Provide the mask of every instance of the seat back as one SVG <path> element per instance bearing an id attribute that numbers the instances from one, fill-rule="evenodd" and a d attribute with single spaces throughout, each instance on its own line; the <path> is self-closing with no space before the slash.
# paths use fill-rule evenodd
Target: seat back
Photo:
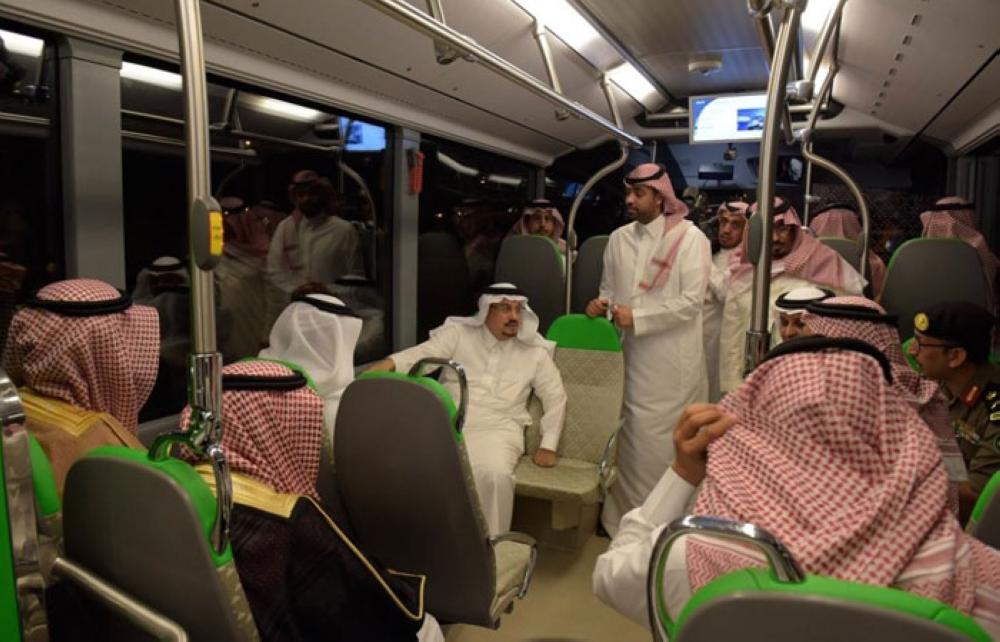
<path id="1" fill-rule="evenodd" d="M 856 241 L 845 237 L 818 237 L 818 240 L 836 251 L 854 268 L 858 269 L 860 262 L 859 263 L 860 247 Z"/>
<path id="2" fill-rule="evenodd" d="M 588 302 L 598 297 L 603 270 L 603 256 L 609 239 L 609 235 L 601 235 L 588 238 L 581 246 L 573 265 L 573 271 L 571 305 L 571 313 L 583 313 Z"/>
<path id="3" fill-rule="evenodd" d="M 965 531 L 993 548 L 1000 548 L 1000 502 L 997 498 L 1000 487 L 1000 472 L 993 475 L 982 491 L 974 507 Z"/>
<path id="4" fill-rule="evenodd" d="M 923 238 L 908 240 L 898 248 L 891 258 L 880 299 L 882 306 L 891 314 L 898 315 L 900 336 L 904 339 L 913 336 L 913 321 L 914 315 L 932 305 L 948 301 L 967 301 L 988 308 L 989 294 L 979 255 L 972 246 L 958 239 Z"/>
<path id="5" fill-rule="evenodd" d="M 217 505 L 211 491 L 195 470 L 183 461 L 171 458 L 152 462 L 144 452 L 118 447 L 100 447 L 75 463 L 66 478 L 63 509 L 66 556 L 179 624 L 194 641 L 248 642 L 258 637 L 235 567 L 230 546 L 216 554 L 210 540 Z"/>
<path id="6" fill-rule="evenodd" d="M 512 235 L 504 238 L 495 266 L 495 282 L 512 282 L 525 293 L 529 300 L 529 304 L 540 319 L 539 332 L 544 334 L 550 325 L 564 310 L 564 274 L 563 259 L 557 245 L 547 237 L 535 235 Z"/>
<path id="7" fill-rule="evenodd" d="M 429 331 L 442 323 L 448 315 L 465 314 L 473 303 L 470 291 L 470 280 L 468 264 L 460 242 L 454 235 L 444 232 L 432 232 L 419 235 L 418 241 L 418 254 L 420 258 L 418 262 L 418 337 L 425 338 Z"/>
<path id="8" fill-rule="evenodd" d="M 336 482 L 359 547 L 391 568 L 407 572 L 418 572 L 428 577 L 427 609 L 442 621 L 494 626 L 490 611 L 496 588 L 496 566 L 461 436 L 454 428 L 457 412 L 448 392 L 434 380 L 397 373 L 367 373 L 347 387 L 340 403 L 335 434 Z"/>
<path id="9" fill-rule="evenodd" d="M 738 639 L 751 642 L 795 642 L 805 639 L 821 642 L 903 640 L 908 642 L 967 641 L 985 642 L 991 638 L 975 621 L 950 606 L 922 596 L 897 589 L 856 583 L 824 576 L 806 575 L 787 549 L 771 534 L 758 526 L 712 517 L 687 516 L 668 525 L 659 535 L 652 552 L 647 582 L 651 624 L 656 641 L 668 638 L 682 642 L 705 642 L 727 639 Z M 697 591 L 685 605 L 675 624 L 670 617 L 665 601 L 664 578 L 671 545 L 678 537 L 689 535 L 747 543 L 760 548 L 771 568 L 745 568 L 717 577 Z"/>
<path id="10" fill-rule="evenodd" d="M 619 428 L 624 388 L 624 363 L 621 345 L 616 329 L 605 318 L 590 318 L 582 314 L 560 316 L 550 327 L 546 337 L 557 344 L 554 360 L 559 370 L 567 397 L 566 417 L 558 448 L 559 454 L 564 457 L 595 463 L 600 463 L 610 438 Z M 526 433 L 526 452 L 533 454 L 540 444 L 541 438 L 538 422 L 534 420 Z"/>

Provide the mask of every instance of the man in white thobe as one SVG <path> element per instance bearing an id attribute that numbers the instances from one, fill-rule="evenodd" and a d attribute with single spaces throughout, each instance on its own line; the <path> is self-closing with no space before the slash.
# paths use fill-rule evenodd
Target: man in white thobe
<path id="1" fill-rule="evenodd" d="M 709 400 L 716 403 L 721 397 L 719 378 L 719 349 L 723 310 L 729 283 L 731 264 L 736 257 L 743 238 L 748 216 L 749 204 L 738 201 L 721 203 L 716 216 L 718 227 L 717 247 L 713 246 L 712 267 L 703 313 L 703 328 L 705 357 L 708 376 Z"/>
<path id="2" fill-rule="evenodd" d="M 487 288 L 479 300 L 478 314 L 473 317 L 449 317 L 441 327 L 431 331 L 428 341 L 390 356 L 370 368 L 406 372 L 422 358 L 452 359 L 465 367 L 469 398 L 463 434 L 480 504 L 492 536 L 510 531 L 515 487 L 514 469 L 524 452 L 524 429 L 532 422 L 526 406 L 532 391 L 542 403 L 544 412 L 541 422 L 541 445 L 532 458 L 536 465 L 547 467 L 554 466 L 566 408 L 566 397 L 561 378 L 552 358 L 555 345 L 537 334 L 538 318 L 528 306 L 526 297 L 512 284 L 496 284 Z M 442 382 L 457 401 L 460 391 L 454 373 L 446 370 Z"/>
<path id="3" fill-rule="evenodd" d="M 613 535 L 623 514 L 641 504 L 673 460 L 674 453 L 669 431 L 688 404 L 708 399 L 707 379 L 703 345 L 702 310 L 711 267 L 711 246 L 704 234 L 685 217 L 689 209 L 676 197 L 664 168 L 654 164 L 642 164 L 626 177 L 626 206 L 636 221 L 613 231 L 605 251 L 600 296 L 587 304 L 588 316 L 609 315 L 622 332 L 625 363 L 624 426 L 620 437 L 618 459 L 619 479 L 611 489 L 602 511 L 602 523 L 606 531 Z"/>
<path id="4" fill-rule="evenodd" d="M 293 293 L 302 286 L 311 283 L 332 283 L 346 274 L 363 274 L 359 234 L 352 224 L 333 214 L 334 190 L 328 179 L 310 170 L 303 170 L 295 175 L 289 188 L 289 195 L 296 209 L 277 226 L 267 254 L 268 304 L 269 319 L 272 323 L 288 303 Z"/>
<path id="5" fill-rule="evenodd" d="M 772 236 L 771 282 L 769 304 L 773 312 L 778 297 L 795 289 L 813 287 L 830 289 L 837 295 L 861 295 L 865 285 L 863 277 L 836 251 L 816 239 L 803 229 L 797 212 L 787 200 L 777 196 L 775 203 Z M 723 394 L 742 384 L 746 338 L 751 321 L 753 290 L 753 266 L 744 254 L 739 265 L 733 268 L 723 314 L 722 330 L 720 340 L 720 386 Z M 770 332 L 773 338 L 772 345 L 777 343 L 777 325 L 772 312 Z M 750 212 L 756 211 L 755 203 Z"/>

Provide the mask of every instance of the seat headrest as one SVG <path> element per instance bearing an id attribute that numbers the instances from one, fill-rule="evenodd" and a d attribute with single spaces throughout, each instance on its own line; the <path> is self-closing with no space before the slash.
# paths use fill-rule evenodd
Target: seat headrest
<path id="1" fill-rule="evenodd" d="M 356 380 L 369 380 L 388 379 L 402 381 L 426 388 L 432 392 L 445 407 L 449 421 L 457 440 L 462 441 L 461 433 L 455 431 L 458 413 L 457 407 L 449 391 L 437 381 L 429 377 L 423 376 L 411 376 L 406 373 L 382 371 L 370 371 L 361 374 Z"/>
<path id="2" fill-rule="evenodd" d="M 621 343 L 616 328 L 606 319 L 601 317 L 591 318 L 584 314 L 572 314 L 559 317 L 555 320 L 547 331 L 546 338 L 556 343 L 558 348 L 618 352 L 622 351 Z"/>

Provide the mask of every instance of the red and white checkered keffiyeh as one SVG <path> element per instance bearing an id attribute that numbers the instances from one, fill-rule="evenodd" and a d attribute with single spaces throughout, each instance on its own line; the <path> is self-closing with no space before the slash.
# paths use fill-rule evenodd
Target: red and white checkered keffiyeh
<path id="1" fill-rule="evenodd" d="M 27 386 L 37 393 L 92 411 L 109 413 L 134 435 L 137 431 L 138 414 L 151 392 L 156 379 L 160 347 L 158 314 L 153 307 L 133 305 L 125 311 L 92 316 L 72 317 L 37 308 L 24 308 L 15 315 L 11 323 L 5 354 L 6 369 L 17 384 Z M 122 295 L 114 287 L 102 281 L 90 279 L 72 279 L 49 284 L 38 292 L 37 299 L 57 301 L 94 302 L 117 300 Z"/>
<path id="2" fill-rule="evenodd" d="M 818 237 L 839 237 L 854 240 L 860 236 L 862 229 L 861 223 L 856 212 L 846 207 L 833 207 L 816 215 L 809 225 Z M 872 284 L 873 292 L 879 293 L 884 283 L 886 268 L 885 264 L 881 257 L 869 250 L 868 258 L 869 262 L 870 278 Z"/>
<path id="3" fill-rule="evenodd" d="M 709 448 L 708 469 L 694 512 L 760 525 L 782 540 L 806 572 L 868 584 L 898 587 L 950 604 L 977 619 L 988 631 L 1000 632 L 1000 554 L 962 532 L 956 518 L 947 508 L 948 478 L 932 432 L 914 427 L 919 417 L 884 378 L 880 365 L 870 356 L 843 350 L 795 353 L 765 361 L 720 404 L 738 419 L 736 424 Z M 687 564 L 692 590 L 697 590 L 717 576 L 745 567 L 761 565 L 763 558 L 752 551 L 734 553 L 732 547 L 697 538 L 688 542 Z"/>
<path id="4" fill-rule="evenodd" d="M 980 257 L 988 288 L 991 305 L 995 306 L 994 298 L 995 279 L 1000 263 L 977 228 L 975 211 L 971 207 L 967 209 L 936 211 L 932 210 L 921 213 L 920 217 L 923 227 L 922 236 L 926 238 L 957 238 L 963 240 L 977 250 Z M 967 204 L 965 200 L 959 197 L 946 197 L 937 201 L 936 205 L 948 205 Z"/>
<path id="5" fill-rule="evenodd" d="M 311 388 L 305 386 L 291 391 L 261 391 L 231 390 L 223 392 L 223 435 L 222 446 L 231 469 L 265 483 L 279 493 L 288 493 L 318 498 L 316 483 L 319 468 L 323 426 L 323 401 Z M 287 377 L 296 374 L 286 366 L 269 361 L 242 361 L 225 367 L 222 374 L 261 377 Z M 191 409 L 187 406 L 182 413 L 181 424 L 185 430 L 188 426 Z"/>

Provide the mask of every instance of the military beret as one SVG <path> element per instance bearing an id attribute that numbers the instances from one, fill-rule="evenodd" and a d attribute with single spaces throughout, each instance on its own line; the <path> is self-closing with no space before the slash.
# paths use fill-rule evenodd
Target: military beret
<path id="1" fill-rule="evenodd" d="M 992 331 L 995 321 L 994 316 L 981 306 L 968 302 L 957 301 L 937 304 L 915 314 L 913 327 L 923 335 L 944 341 L 965 349 L 973 361 L 981 363 L 987 359 L 992 341 Z"/>

